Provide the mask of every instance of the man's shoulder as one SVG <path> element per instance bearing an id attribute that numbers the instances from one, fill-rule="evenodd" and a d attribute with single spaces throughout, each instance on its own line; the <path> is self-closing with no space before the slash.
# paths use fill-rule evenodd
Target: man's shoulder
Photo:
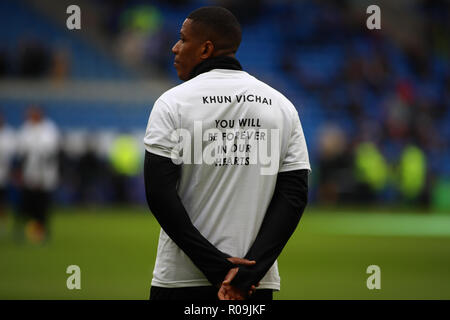
<path id="1" fill-rule="evenodd" d="M 265 90 L 276 96 L 281 100 L 284 102 L 290 103 L 291 104 L 290 100 L 283 94 L 279 91 L 267 83 L 255 77 L 253 77 L 255 80 L 263 90 Z"/>
<path id="2" fill-rule="evenodd" d="M 278 101 L 278 105 L 282 108 L 286 108 L 292 112 L 296 111 L 296 109 L 293 103 L 282 93 L 265 82 L 254 77 L 253 77 L 263 91 L 267 92 L 274 96 Z"/>
<path id="3" fill-rule="evenodd" d="M 8 124 L 4 124 L 4 125 L 0 127 L 0 134 L 9 135 L 13 134 L 14 133 L 14 129 L 10 126 Z"/>
<path id="4" fill-rule="evenodd" d="M 260 79 L 252 75 L 249 76 L 254 79 L 255 83 L 255 85 L 260 87 L 262 91 L 263 90 L 271 94 L 277 98 L 284 104 L 286 105 L 293 106 L 292 102 L 282 93 L 267 83 Z"/>
<path id="5" fill-rule="evenodd" d="M 169 103 L 172 99 L 180 97 L 186 97 L 186 95 L 192 93 L 192 89 L 195 84 L 195 78 L 190 80 L 189 80 L 179 84 L 167 90 L 163 93 L 160 95 L 158 99 L 161 100 L 166 103 Z"/>

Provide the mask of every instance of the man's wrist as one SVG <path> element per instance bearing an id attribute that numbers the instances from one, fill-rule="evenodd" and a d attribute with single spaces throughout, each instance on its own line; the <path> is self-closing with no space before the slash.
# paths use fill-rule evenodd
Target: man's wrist
<path id="1" fill-rule="evenodd" d="M 224 266 L 223 268 L 217 276 L 217 277 L 213 282 L 212 284 L 215 286 L 220 288 L 221 285 L 226 276 L 231 269 L 236 267 L 234 264 L 227 259 L 224 259 Z"/>
<path id="2" fill-rule="evenodd" d="M 253 278 L 254 275 L 253 266 L 239 266 L 238 271 L 236 275 L 231 282 L 231 285 L 245 291 L 248 291 L 252 285 L 256 285 L 257 280 L 256 282 Z"/>

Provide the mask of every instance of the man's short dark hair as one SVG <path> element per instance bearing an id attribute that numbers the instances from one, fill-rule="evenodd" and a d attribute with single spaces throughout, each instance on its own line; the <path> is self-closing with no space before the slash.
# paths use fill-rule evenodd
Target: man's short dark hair
<path id="1" fill-rule="evenodd" d="M 226 8 L 214 6 L 208 6 L 206 7 L 202 7 L 191 12 L 187 18 L 193 21 L 193 24 L 197 32 L 205 37 L 205 40 L 209 40 L 213 42 L 216 50 L 223 50 L 227 53 L 235 53 L 239 47 L 242 37 L 241 27 L 235 16 Z"/>

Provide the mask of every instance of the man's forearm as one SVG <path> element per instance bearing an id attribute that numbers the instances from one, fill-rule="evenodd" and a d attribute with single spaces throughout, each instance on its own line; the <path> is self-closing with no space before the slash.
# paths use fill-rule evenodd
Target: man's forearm
<path id="1" fill-rule="evenodd" d="M 147 201 L 150 209 L 163 229 L 167 234 L 205 275 L 210 282 L 214 285 L 221 283 L 227 273 L 234 265 L 226 259 L 230 257 L 219 250 L 214 246 L 205 238 L 201 234 L 192 223 L 181 201 L 177 192 L 176 187 L 180 174 L 180 167 L 172 163 L 171 159 L 163 157 L 146 152 L 144 168 L 144 172 L 146 195 Z"/>
<path id="2" fill-rule="evenodd" d="M 245 257 L 247 259 L 255 260 L 256 264 L 251 267 L 240 267 L 238 272 L 231 284 L 246 290 L 252 285 L 256 285 L 264 276 L 273 264 L 295 230 L 299 222 L 307 203 L 308 185 L 308 170 L 297 170 L 287 172 L 279 173 L 273 197 L 266 212 L 262 225 L 254 242 Z"/>

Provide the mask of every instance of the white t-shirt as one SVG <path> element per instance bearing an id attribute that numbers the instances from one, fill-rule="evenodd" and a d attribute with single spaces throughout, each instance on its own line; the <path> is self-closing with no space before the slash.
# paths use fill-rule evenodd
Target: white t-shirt
<path id="1" fill-rule="evenodd" d="M 0 127 L 0 187 L 5 187 L 8 182 L 8 180 L 12 158 L 14 156 L 15 148 L 15 138 L 13 130 L 9 126 L 3 125 L 5 126 Z"/>
<path id="2" fill-rule="evenodd" d="M 202 235 L 221 251 L 234 257 L 244 257 L 255 240 L 272 197 L 278 172 L 305 169 L 310 169 L 307 147 L 297 111 L 290 101 L 277 91 L 244 71 L 213 69 L 169 90 L 156 101 L 150 115 L 144 141 L 145 147 L 148 152 L 173 159 L 174 163 L 182 163 L 181 178 L 178 187 L 179 196 L 192 222 Z M 170 287 L 182 287 L 211 285 L 203 274 L 174 242 L 161 230 L 152 282 L 153 286 Z M 276 261 L 261 281 L 259 288 L 268 288 L 279 290 L 281 282 Z"/>
<path id="3" fill-rule="evenodd" d="M 39 123 L 26 122 L 22 127 L 18 136 L 18 152 L 24 159 L 23 175 L 25 187 L 50 191 L 55 189 L 59 180 L 58 167 L 59 133 L 55 125 L 49 120 L 44 120 Z"/>

